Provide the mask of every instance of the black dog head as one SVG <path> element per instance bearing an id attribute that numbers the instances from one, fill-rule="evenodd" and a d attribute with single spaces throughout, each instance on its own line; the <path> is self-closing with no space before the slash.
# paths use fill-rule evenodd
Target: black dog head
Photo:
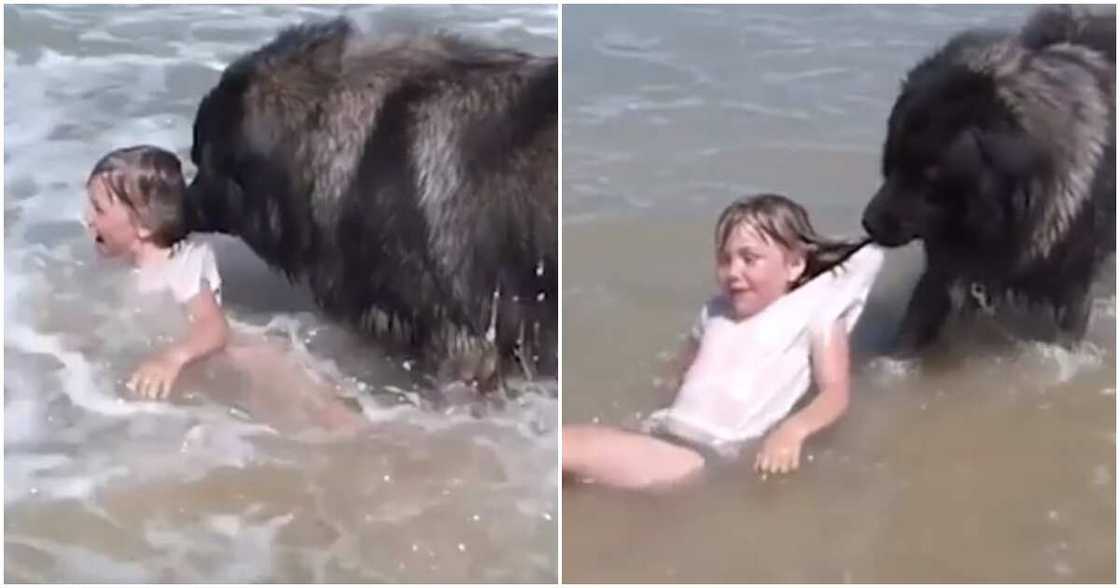
<path id="1" fill-rule="evenodd" d="M 339 70 L 338 59 L 352 30 L 349 20 L 339 19 L 289 28 L 261 49 L 243 56 L 227 67 L 218 83 L 202 100 L 195 118 L 191 157 L 199 171 L 187 190 L 186 207 L 189 230 L 220 232 L 243 238 L 264 260 L 291 273 L 300 267 L 296 258 L 305 254 L 310 245 L 306 220 L 310 214 L 304 194 L 312 180 L 292 171 L 297 145 L 285 137 L 299 135 L 290 129 L 306 127 L 313 116 L 304 107 L 324 84 L 315 76 Z"/>
<path id="2" fill-rule="evenodd" d="M 891 112 L 882 157 L 883 184 L 867 206 L 863 216 L 863 226 L 878 244 L 897 247 L 917 239 L 963 249 L 982 247 L 988 250 L 1006 245 L 1017 229 L 1016 222 L 1028 208 L 1026 184 L 1038 173 L 1044 157 L 1031 138 L 1024 132 L 1007 97 L 1000 95 L 997 78 L 981 68 L 971 66 L 956 53 L 970 43 L 991 42 L 992 36 L 975 35 L 960 38 L 911 71 Z"/>
<path id="3" fill-rule="evenodd" d="M 197 168 L 197 174 L 188 187 L 185 204 L 188 227 L 191 231 L 234 233 L 239 233 L 238 219 L 243 218 L 244 192 L 238 178 L 237 153 L 239 140 L 237 136 L 241 117 L 241 98 L 224 87 L 220 86 L 209 93 L 201 102 L 194 124 L 191 158 Z"/>

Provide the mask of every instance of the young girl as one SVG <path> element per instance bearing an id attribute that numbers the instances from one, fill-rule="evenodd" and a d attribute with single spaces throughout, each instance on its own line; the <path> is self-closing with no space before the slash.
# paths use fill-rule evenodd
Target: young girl
<path id="1" fill-rule="evenodd" d="M 137 146 L 114 150 L 99 160 L 86 181 L 88 204 L 84 220 L 99 253 L 109 258 L 120 258 L 135 267 L 136 288 L 145 293 L 168 292 L 185 309 L 188 321 L 187 334 L 141 363 L 128 380 L 126 388 L 143 397 L 161 399 L 168 397 L 184 367 L 222 350 L 248 371 L 256 387 L 266 387 L 273 398 L 284 397 L 284 404 L 309 409 L 321 425 L 355 427 L 361 419 L 327 391 L 314 392 L 315 385 L 280 350 L 242 337 L 238 344 L 228 345 L 231 331 L 221 307 L 221 281 L 213 251 L 208 243 L 187 235 L 183 215 L 185 185 L 178 156 L 155 146 Z M 270 410 L 266 405 L 279 405 L 253 395 L 249 402 L 275 415 L 285 411 Z"/>
<path id="2" fill-rule="evenodd" d="M 584 480 L 615 486 L 636 488 L 682 480 L 700 471 L 706 462 L 732 458 L 744 441 L 766 434 L 753 466 L 763 474 L 792 472 L 799 466 L 803 441 L 844 414 L 849 400 L 849 336 L 882 261 L 882 251 L 872 245 L 823 239 L 814 231 L 803 208 L 785 197 L 766 194 L 740 199 L 722 211 L 715 232 L 717 278 L 721 292 L 704 306 L 679 361 L 686 368 L 674 405 L 651 416 L 648 435 L 593 424 L 563 427 L 563 471 Z M 788 412 L 809 387 L 811 371 L 820 392 L 810 403 L 787 417 Z"/>

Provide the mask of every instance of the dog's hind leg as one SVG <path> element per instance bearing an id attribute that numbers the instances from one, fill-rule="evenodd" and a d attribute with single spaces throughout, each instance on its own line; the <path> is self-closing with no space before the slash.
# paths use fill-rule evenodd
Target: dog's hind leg
<path id="1" fill-rule="evenodd" d="M 534 363 L 532 362 L 528 351 L 529 343 L 526 339 L 525 329 L 526 325 L 523 321 L 519 327 L 519 334 L 516 345 L 515 351 L 515 355 L 526 379 L 530 381 L 535 380 L 535 374 L 533 368 Z"/>
<path id="2" fill-rule="evenodd" d="M 952 307 L 952 303 L 948 287 L 950 282 L 940 273 L 931 272 L 927 269 L 920 278 L 912 293 L 896 340 L 895 353 L 901 355 L 912 355 L 933 342 L 937 337 Z"/>

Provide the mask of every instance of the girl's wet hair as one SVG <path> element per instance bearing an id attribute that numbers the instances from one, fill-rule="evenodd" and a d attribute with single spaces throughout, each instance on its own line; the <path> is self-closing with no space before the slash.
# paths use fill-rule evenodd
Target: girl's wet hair
<path id="1" fill-rule="evenodd" d="M 785 249 L 805 256 L 806 266 L 800 277 L 791 286 L 796 288 L 822 273 L 839 265 L 870 240 L 866 238 L 854 241 L 829 239 L 818 234 L 811 225 L 807 212 L 803 207 L 786 197 L 778 194 L 758 194 L 740 198 L 723 210 L 715 227 L 715 243 L 717 251 L 721 251 L 734 230 L 744 225 L 754 228 L 765 238 L 771 240 Z"/>
<path id="2" fill-rule="evenodd" d="M 146 145 L 139 145 L 114 150 L 104 156 L 96 163 L 87 180 L 87 186 L 98 178 L 102 180 L 112 196 L 122 201 L 136 213 L 141 224 L 152 232 L 152 241 L 162 247 L 170 247 L 187 235 L 183 209 L 186 188 L 179 158 L 173 153 L 162 148 Z"/>

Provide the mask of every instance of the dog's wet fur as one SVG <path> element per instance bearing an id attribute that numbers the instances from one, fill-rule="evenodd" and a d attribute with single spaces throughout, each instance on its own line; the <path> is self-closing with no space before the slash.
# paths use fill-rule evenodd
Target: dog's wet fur
<path id="1" fill-rule="evenodd" d="M 1072 345 L 1086 332 L 1092 304 L 1089 287 L 1115 249 L 1115 8 L 1045 6 L 1036 11 L 1020 32 L 966 31 L 911 69 L 890 114 L 882 158 L 883 184 L 864 210 L 863 226 L 878 244 L 897 247 L 918 238 L 925 247 L 926 266 L 911 297 L 896 344 L 899 353 L 915 352 L 935 340 L 951 312 L 1011 304 L 1030 307 L 1052 316 L 1052 328 L 1036 336 Z"/>
<path id="2" fill-rule="evenodd" d="M 441 376 L 490 389 L 505 373 L 555 374 L 557 370 L 557 60 L 441 34 L 390 35 L 373 39 L 344 19 L 286 28 L 271 42 L 231 63 L 197 110 L 191 158 L 199 171 L 188 189 L 187 212 L 192 230 L 222 232 L 242 238 L 265 262 L 309 286 L 317 303 L 328 313 L 415 356 Z"/>

